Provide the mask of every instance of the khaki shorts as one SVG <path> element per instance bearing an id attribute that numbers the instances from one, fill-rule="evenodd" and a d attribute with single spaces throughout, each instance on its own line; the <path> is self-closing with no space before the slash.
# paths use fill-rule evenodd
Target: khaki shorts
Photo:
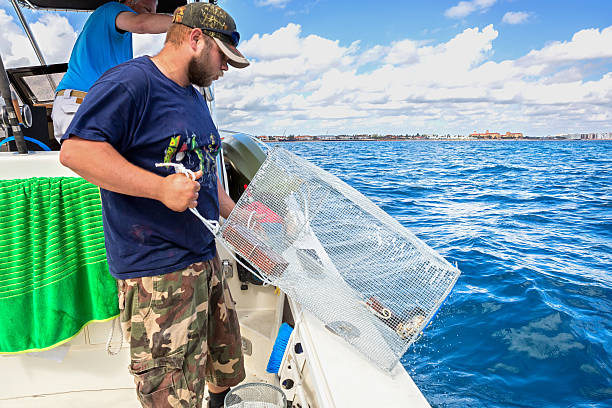
<path id="1" fill-rule="evenodd" d="M 65 90 L 62 95 L 55 95 L 51 116 L 54 128 L 54 135 L 59 144 L 62 138 L 80 106 L 79 100 L 83 99 L 75 96 L 71 96 L 71 90 Z"/>
<path id="2" fill-rule="evenodd" d="M 118 280 L 120 319 L 126 342 L 130 344 L 131 362 L 129 369 L 135 380 L 138 397 L 143 407 L 201 407 L 206 381 L 221 387 L 236 385 L 244 379 L 245 375 L 239 326 L 232 296 L 222 274 L 217 255 L 213 260 L 193 264 L 182 270 L 158 276 Z"/>

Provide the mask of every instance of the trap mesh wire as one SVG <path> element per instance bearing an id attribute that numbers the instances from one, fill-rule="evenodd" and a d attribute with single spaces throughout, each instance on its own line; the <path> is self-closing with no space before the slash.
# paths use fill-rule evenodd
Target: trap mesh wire
<path id="1" fill-rule="evenodd" d="M 237 203 L 235 208 L 221 228 L 221 236 L 227 244 L 250 263 L 264 279 L 280 288 L 288 295 L 323 321 L 327 328 L 344 339 L 380 367 L 390 372 L 427 324 L 450 292 L 461 272 L 367 198 L 333 175 L 281 148 L 273 148 L 267 158 Z"/>
<path id="2" fill-rule="evenodd" d="M 287 404 L 285 395 L 281 389 L 266 383 L 245 383 L 234 388 L 225 396 L 224 405 L 225 408 L 286 408 Z"/>

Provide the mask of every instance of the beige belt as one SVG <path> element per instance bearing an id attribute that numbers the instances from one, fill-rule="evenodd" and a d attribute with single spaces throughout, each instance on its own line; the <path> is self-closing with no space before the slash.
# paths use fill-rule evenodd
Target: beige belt
<path id="1" fill-rule="evenodd" d="M 70 96 L 76 97 L 76 101 L 74 101 L 78 104 L 82 104 L 83 100 L 87 93 L 85 92 L 74 90 L 70 90 Z M 58 92 L 57 91 L 56 96 L 63 96 L 66 90 L 62 90 Z"/>

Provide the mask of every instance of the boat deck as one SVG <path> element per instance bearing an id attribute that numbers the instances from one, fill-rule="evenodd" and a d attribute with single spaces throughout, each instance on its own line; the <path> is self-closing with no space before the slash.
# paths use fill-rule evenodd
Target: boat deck
<path id="1" fill-rule="evenodd" d="M 94 342 L 109 328 L 109 323 L 103 323 L 95 330 L 84 330 L 71 342 L 71 346 L 61 346 L 48 352 L 34 353 L 28 355 L 0 356 L 0 363 L 6 375 L 3 380 L 3 392 L 0 398 L 0 408 L 68 408 L 95 407 L 136 408 L 141 406 L 138 401 L 132 379 L 127 369 L 129 358 L 129 351 L 125 346 L 117 356 L 109 357 L 104 349 L 106 339 L 100 344 L 86 346 L 87 337 Z M 262 378 L 252 373 L 248 373 L 244 382 L 266 382 L 267 378 Z M 25 377 L 31 381 L 24 381 Z"/>

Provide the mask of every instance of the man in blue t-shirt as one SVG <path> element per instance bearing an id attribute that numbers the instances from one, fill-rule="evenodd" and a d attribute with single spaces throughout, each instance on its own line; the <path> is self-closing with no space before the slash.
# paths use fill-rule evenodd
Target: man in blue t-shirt
<path id="1" fill-rule="evenodd" d="M 73 48 L 66 73 L 58 85 L 51 115 L 54 123 L 54 135 L 59 142 L 83 99 L 91 86 L 106 70 L 133 58 L 132 39 L 132 33 L 148 33 L 152 34 L 165 33 L 170 24 L 172 17 L 168 15 L 156 14 L 157 0 L 122 0 L 118 1 L 111 1 L 101 6 L 93 12 L 86 22 Z"/>
<path id="2" fill-rule="evenodd" d="M 200 407 L 206 380 L 210 396 L 209 407 L 223 407 L 223 398 L 230 388 L 245 377 L 239 327 L 233 301 L 221 270 L 213 236 L 187 208 L 194 208 L 209 221 L 228 216 L 235 204 L 221 186 L 216 173 L 216 159 L 221 142 L 205 101 L 192 85 L 208 86 L 228 69 L 228 64 L 238 68 L 245 68 L 249 63 L 236 48 L 239 39 L 234 20 L 220 6 L 204 3 L 191 3 L 176 10 L 162 50 L 157 56 L 136 58 L 107 71 L 92 87 L 63 137 L 60 161 L 89 181 L 101 187 L 102 212 L 109 271 L 118 281 L 120 318 L 131 352 L 130 372 L 134 375 L 139 399 L 144 407 L 189 406 Z M 166 167 L 156 167 L 156 163 L 179 163 L 195 173 L 195 181 Z"/>

